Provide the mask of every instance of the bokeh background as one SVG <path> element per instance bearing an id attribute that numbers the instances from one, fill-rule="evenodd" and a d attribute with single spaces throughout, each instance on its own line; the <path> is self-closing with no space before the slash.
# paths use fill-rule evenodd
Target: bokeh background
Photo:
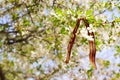
<path id="1" fill-rule="evenodd" d="M 0 78 L 3 80 L 120 80 L 120 0 L 0 0 L 0 73 L 3 73 Z M 85 17 L 89 22 L 90 25 L 92 25 L 95 32 L 96 46 L 97 49 L 96 58 L 97 69 L 95 71 L 92 67 L 89 61 L 89 46 L 87 38 L 85 37 L 86 33 L 86 29 L 83 23 L 79 26 L 79 29 L 77 33 L 77 37 L 73 46 L 72 51 L 71 59 L 69 64 L 66 64 L 65 61 L 67 50 L 67 46 L 70 39 L 71 33 L 75 26 L 77 18 Z"/>

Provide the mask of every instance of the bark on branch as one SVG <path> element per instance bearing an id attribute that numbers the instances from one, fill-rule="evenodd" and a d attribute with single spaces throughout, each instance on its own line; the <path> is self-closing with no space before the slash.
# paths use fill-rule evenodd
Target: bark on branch
<path id="1" fill-rule="evenodd" d="M 77 20 L 76 25 L 72 33 L 72 35 L 69 42 L 67 49 L 67 54 L 66 61 L 64 62 L 69 63 L 71 52 L 71 50 L 73 46 L 76 36 L 77 31 L 81 21 L 83 21 L 86 27 L 88 34 L 88 36 L 92 36 L 93 40 L 89 40 L 89 50 L 90 48 L 89 56 L 90 62 L 93 67 L 96 68 L 95 58 L 96 54 L 96 48 L 95 41 L 95 37 L 94 32 L 90 32 L 88 28 L 89 28 L 89 24 L 88 20 L 84 18 L 81 18 Z"/>

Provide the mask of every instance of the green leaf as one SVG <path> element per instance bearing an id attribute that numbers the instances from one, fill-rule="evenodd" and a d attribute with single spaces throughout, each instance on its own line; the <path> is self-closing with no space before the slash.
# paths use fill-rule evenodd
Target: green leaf
<path id="1" fill-rule="evenodd" d="M 15 14 L 12 14 L 12 19 L 15 20 L 18 18 L 18 14 L 17 13 L 13 13 Z"/>
<path id="2" fill-rule="evenodd" d="M 117 18 L 113 21 L 117 22 L 120 22 L 120 18 Z"/>
<path id="3" fill-rule="evenodd" d="M 60 34 L 65 34 L 65 27 L 62 27 L 60 32 L 62 33 Z"/>
<path id="4" fill-rule="evenodd" d="M 110 61 L 103 61 L 103 63 L 105 67 L 109 67 L 110 63 Z"/>
<path id="5" fill-rule="evenodd" d="M 30 26 L 30 21 L 25 18 L 23 18 L 23 25 L 26 26 Z"/>
<path id="6" fill-rule="evenodd" d="M 101 23 L 103 22 L 102 19 L 97 19 L 99 20 L 96 22 Z"/>
<path id="7" fill-rule="evenodd" d="M 119 56 L 120 54 L 120 46 L 118 46 L 114 47 L 116 48 L 116 54 L 115 52 L 114 56 Z"/>
<path id="8" fill-rule="evenodd" d="M 9 25 L 7 24 L 5 24 L 4 27 L 9 27 Z"/>
<path id="9" fill-rule="evenodd" d="M 9 56 L 7 55 L 9 54 L 5 53 L 3 55 L 5 58 Z"/>
<path id="10" fill-rule="evenodd" d="M 98 47 L 102 44 L 100 40 L 98 39 L 94 40 L 96 41 L 96 46 L 99 51 L 100 49 L 100 47 Z"/>
<path id="11" fill-rule="evenodd" d="M 47 40 L 52 41 L 55 39 L 52 37 L 48 37 Z"/>
<path id="12" fill-rule="evenodd" d="M 116 65 L 118 66 L 119 67 L 120 67 L 120 63 Z"/>
<path id="13" fill-rule="evenodd" d="M 10 66 L 14 66 L 14 62 L 12 61 L 10 61 Z"/>
<path id="14" fill-rule="evenodd" d="M 93 11 L 94 10 L 90 9 L 86 11 L 86 16 L 90 16 L 93 15 Z"/>
<path id="15" fill-rule="evenodd" d="M 0 26 L 0 30 L 1 32 L 4 28 L 5 27 Z"/>
<path id="16" fill-rule="evenodd" d="M 63 56 L 61 52 L 59 53 L 58 54 L 58 58 L 61 59 L 63 58 Z"/>
<path id="17" fill-rule="evenodd" d="M 63 26 L 61 29 L 60 33 L 63 34 L 67 34 L 68 32 L 68 30 Z"/>
<path id="18" fill-rule="evenodd" d="M 119 54 L 120 52 L 120 46 L 116 46 L 116 50 Z"/>
<path id="19" fill-rule="evenodd" d="M 120 78 L 120 73 L 116 73 L 116 78 Z"/>
<path id="20" fill-rule="evenodd" d="M 48 34 L 50 34 L 51 30 L 49 29 L 47 29 L 46 32 Z"/>
<path id="21" fill-rule="evenodd" d="M 63 13 L 62 9 L 59 8 L 55 8 L 55 11 L 58 16 L 62 16 L 63 14 Z"/>
<path id="22" fill-rule="evenodd" d="M 91 68 L 87 71 L 88 79 L 89 80 L 90 80 L 90 79 L 92 76 L 93 72 L 93 68 Z"/>
<path id="23" fill-rule="evenodd" d="M 0 47 L 2 47 L 3 43 L 3 42 L 0 41 Z"/>

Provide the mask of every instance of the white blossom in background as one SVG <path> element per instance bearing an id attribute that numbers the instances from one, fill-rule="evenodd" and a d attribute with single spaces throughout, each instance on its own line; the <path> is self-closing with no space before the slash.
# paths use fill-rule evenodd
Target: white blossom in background
<path id="1" fill-rule="evenodd" d="M 116 8 L 115 7 L 116 1 L 112 1 L 111 4 L 112 2 L 112 9 Z"/>
<path id="2" fill-rule="evenodd" d="M 102 51 L 98 52 L 96 56 L 97 56 L 96 58 L 97 66 L 97 70 L 94 70 L 93 75 L 92 77 L 91 75 L 91 79 L 94 80 L 101 80 L 105 79 L 109 80 L 113 77 L 114 77 L 113 73 L 110 72 L 109 74 L 109 71 L 115 71 L 119 73 L 119 71 L 120 67 L 119 67 L 116 65 L 115 64 L 119 63 L 120 60 L 118 56 L 117 61 L 115 57 L 114 58 L 115 51 L 116 51 L 114 47 L 110 47 L 108 48 L 102 49 Z M 87 57 L 83 57 L 85 58 L 79 58 L 79 65 L 69 69 L 66 73 L 62 73 L 62 74 L 58 72 L 57 75 L 53 75 L 55 76 L 50 79 L 51 80 L 72 80 L 76 79 L 81 80 L 87 80 L 88 78 L 86 72 L 86 71 L 90 69 L 90 67 L 89 58 Z M 103 63 L 102 65 L 98 64 L 100 62 L 97 62 L 97 58 L 98 60 L 99 58 L 104 60 L 108 60 L 110 61 L 110 65 L 111 65 L 113 66 L 109 66 L 108 68 L 103 67 Z M 84 68 L 84 70 L 80 70 L 82 69 Z"/>
<path id="3" fill-rule="evenodd" d="M 105 33 L 102 33 L 104 41 L 106 41 L 106 43 L 109 39 L 110 38 L 108 32 L 103 32 Z"/>
<path id="4" fill-rule="evenodd" d="M 73 80 L 72 76 L 68 75 L 70 74 L 64 73 L 66 74 L 59 75 L 50 79 L 51 80 Z"/>
<path id="5" fill-rule="evenodd" d="M 53 6 L 53 0 L 50 0 L 49 4 L 51 5 L 49 6 Z"/>
<path id="6" fill-rule="evenodd" d="M 86 28 L 83 28 L 82 27 L 81 32 L 82 37 L 83 37 L 91 41 L 95 40 L 94 39 L 92 35 L 89 36 L 87 31 Z M 92 32 L 92 28 L 87 28 L 89 30 Z"/>
<path id="7" fill-rule="evenodd" d="M 86 28 L 82 28 L 80 32 L 81 32 L 82 37 L 84 37 L 88 36 Z"/>
<path id="8" fill-rule="evenodd" d="M 50 16 L 51 15 L 57 18 L 60 18 L 61 15 L 60 14 L 56 14 L 54 10 L 51 10 L 50 12 Z"/>
<path id="9" fill-rule="evenodd" d="M 62 80 L 73 80 L 71 76 L 67 74 L 63 74 L 62 76 Z"/>
<path id="10" fill-rule="evenodd" d="M 95 29 L 94 29 L 92 24 L 90 24 L 88 28 L 87 26 L 87 29 L 90 33 L 95 32 Z"/>
<path id="11" fill-rule="evenodd" d="M 46 8 L 44 8 L 43 13 L 46 17 L 47 16 L 49 15 L 49 10 Z"/>
<path id="12" fill-rule="evenodd" d="M 70 3 L 67 4 L 69 8 L 72 8 L 72 4 Z"/>
<path id="13" fill-rule="evenodd" d="M 36 80 L 33 78 L 27 78 L 27 80 Z"/>
<path id="14" fill-rule="evenodd" d="M 35 58 L 37 56 L 37 52 L 33 51 L 31 51 L 31 58 Z"/>
<path id="15" fill-rule="evenodd" d="M 105 12 L 104 14 L 101 15 L 101 14 L 97 16 L 95 16 L 96 20 L 100 19 L 104 22 L 108 21 L 107 20 Z M 108 13 L 107 14 L 108 16 Z"/>
<path id="16" fill-rule="evenodd" d="M 30 69 L 33 69 L 38 67 L 40 65 L 36 62 L 34 62 L 34 63 L 30 65 Z"/>
<path id="17" fill-rule="evenodd" d="M 108 60 L 114 63 L 113 61 L 115 61 L 115 59 L 114 55 L 116 51 L 114 47 L 107 47 L 103 49 L 101 49 L 103 50 L 96 55 L 96 58 L 100 58 L 106 60 Z"/>
<path id="18" fill-rule="evenodd" d="M 80 66 L 83 64 L 80 63 L 80 65 L 73 68 L 70 72 L 69 75 L 72 75 L 70 76 L 75 78 L 73 79 L 78 79 L 82 80 L 87 79 L 86 72 L 85 72 L 83 68 L 82 70 L 83 66 Z"/>
<path id="19" fill-rule="evenodd" d="M 50 15 L 56 15 L 54 10 L 51 10 L 50 13 Z"/>
<path id="20" fill-rule="evenodd" d="M 76 18 L 72 16 L 71 19 L 74 21 L 76 21 Z"/>
<path id="21" fill-rule="evenodd" d="M 39 71 L 37 71 L 33 73 L 37 76 L 41 75 L 41 72 Z"/>
<path id="22" fill-rule="evenodd" d="M 117 76 L 113 73 L 119 73 L 120 71 L 120 67 L 117 65 L 120 64 L 120 56 L 115 57 L 116 51 L 116 45 L 120 45 L 120 40 L 119 36 L 120 30 L 119 22 L 115 21 L 115 26 L 111 27 L 111 23 L 114 18 L 115 17 L 119 17 L 120 16 L 118 10 L 116 9 L 112 12 L 102 7 L 109 4 L 104 3 L 102 4 L 98 2 L 98 6 L 96 2 L 93 7 L 94 8 L 91 8 L 90 7 L 91 3 L 87 3 L 90 1 L 97 1 L 95 0 L 66 0 L 65 4 L 63 0 L 61 1 L 59 0 L 59 1 L 56 0 L 59 7 L 59 2 L 60 1 L 60 5 L 61 6 L 65 6 L 66 7 L 61 7 L 62 9 L 63 14 L 59 13 L 59 11 L 57 15 L 57 11 L 53 8 L 50 6 L 53 6 L 53 1 L 55 0 L 43 0 L 43 5 L 42 3 L 41 6 L 45 6 L 40 8 L 39 9 L 35 14 L 34 16 L 34 11 L 31 15 L 31 16 L 37 25 L 37 26 L 41 25 L 43 27 L 39 27 L 38 31 L 36 32 L 40 32 L 37 37 L 33 32 L 33 35 L 35 35 L 35 38 L 29 38 L 28 41 L 29 45 L 26 44 L 21 46 L 20 44 L 18 49 L 15 43 L 12 48 L 14 48 L 12 55 L 8 51 L 7 55 L 6 55 L 7 49 L 0 49 L 0 60 L 4 61 L 0 63 L 3 63 L 3 70 L 8 73 L 8 79 L 9 73 L 9 69 L 13 74 L 15 71 L 15 77 L 27 77 L 24 79 L 29 80 L 39 80 L 35 78 L 41 77 L 39 78 L 41 78 L 45 76 L 45 80 L 57 80 L 88 80 L 88 76 L 87 71 L 91 69 L 91 65 L 89 59 L 89 48 L 88 44 L 84 43 L 85 42 L 80 43 L 80 47 L 79 45 L 74 46 L 73 51 L 72 49 L 73 53 L 75 50 L 75 55 L 71 56 L 71 60 L 70 60 L 69 64 L 66 65 L 63 59 L 64 58 L 66 58 L 66 52 L 68 44 L 68 41 L 70 37 L 69 34 L 71 34 L 73 27 L 69 23 L 68 16 L 73 15 L 70 17 L 72 21 L 76 21 L 76 18 L 74 17 L 77 13 L 80 19 L 80 17 L 86 17 L 85 10 L 90 8 L 94 10 L 97 15 L 96 16 L 92 15 L 96 18 L 95 25 L 98 23 L 99 27 L 95 27 L 91 23 L 87 29 L 86 30 L 85 26 L 80 30 L 82 36 L 88 40 L 92 41 L 94 40 L 93 36 L 89 36 L 87 31 L 89 31 L 89 33 L 96 32 L 95 28 L 97 29 L 97 35 L 95 34 L 96 39 L 96 43 L 98 40 L 98 44 L 96 44 L 96 47 L 101 49 L 97 49 L 96 58 L 97 70 L 93 70 L 93 75 L 91 76 L 91 80 L 110 80 L 115 76 Z M 56 55 L 50 50 L 53 50 L 55 44 L 57 45 L 54 41 L 55 40 L 51 40 L 50 39 L 50 44 L 43 40 L 47 40 L 45 36 L 51 37 L 54 39 L 53 34 L 53 30 L 50 31 L 50 34 L 45 34 L 47 33 L 46 29 L 53 29 L 51 28 L 56 28 L 55 30 L 56 34 L 54 33 L 60 42 L 58 42 L 58 46 L 59 47 L 53 51 L 55 51 Z M 2 24 L 10 21 L 12 20 L 9 19 L 10 15 L 6 15 L 6 17 L 0 18 Z M 117 4 L 118 0 L 113 0 L 109 3 L 113 5 L 111 6 L 110 4 L 110 9 L 113 9 Z M 60 32 L 61 28 L 61 24 L 65 27 L 65 31 L 68 31 L 68 34 L 61 34 Z M 29 29 L 34 29 L 33 25 L 29 27 L 28 32 L 23 30 L 27 28 L 23 28 L 22 33 L 22 35 L 28 34 Z M 18 51 L 16 50 L 23 50 L 22 52 L 26 52 L 25 55 L 27 56 L 20 56 Z M 111 66 L 106 67 L 103 62 L 106 61 L 111 62 L 107 64 Z M 80 11 L 81 11 L 79 15 L 77 11 L 76 7 L 81 8 Z M 63 58 L 59 59 L 57 53 L 59 53 L 59 51 Z M 2 45 L 0 41 L 0 47 L 4 46 L 4 42 Z M 10 7 L 5 4 L 4 4 L 6 8 L 7 6 L 11 11 Z M 36 14 L 40 16 L 38 21 Z M 26 0 L 28 1 L 28 3 L 32 3 L 32 0 L 30 1 Z M 19 75 L 19 70 L 23 71 Z M 98 13 L 103 11 L 106 10 L 104 13 Z M 9 31 L 12 31 L 14 28 L 12 30 L 11 26 Z M 110 1 L 108 0 L 99 0 L 102 1 Z M 14 70 L 12 70 L 12 69 L 13 65 L 14 65 Z M 21 0 L 26 3 L 27 3 L 25 0 Z M 57 23 L 58 24 L 54 26 L 54 20 L 55 24 Z M 41 33 L 41 30 L 46 32 Z M 61 19 L 60 24 L 59 26 L 59 21 Z M 52 16 L 53 20 L 50 20 Z M 110 24 L 106 23 L 110 21 Z M 18 24 L 14 24 L 15 27 Z M 3 41 L 6 40 L 6 36 Z M 44 4 L 46 1 L 48 3 Z M 84 8 L 83 12 L 81 10 Z M 20 22 L 20 26 L 21 24 L 23 22 Z M 10 63 L 13 61 L 15 63 Z M 13 37 L 16 37 L 14 34 Z M 2 40 L 4 36 L 3 37 L 1 36 Z M 4 0 L 0 0 L 0 2 L 2 1 Z M 56 6 L 57 4 L 55 4 L 55 8 Z M 28 17 L 25 19 L 28 19 L 29 21 Z M 56 21 L 57 19 L 59 19 L 58 21 Z M 17 36 L 21 36 L 19 35 L 21 34 L 17 35 Z M 53 43 L 52 45 L 51 43 L 52 41 Z M 8 66 L 8 65 L 12 65 L 12 66 Z M 8 61 L 3 62 L 6 60 Z M 80 4 L 78 5 L 75 4 Z M 44 14 L 44 19 L 43 17 Z M 110 18 L 107 17 L 112 17 Z M 110 44 L 112 43 L 113 45 Z M 10 76 L 11 78 L 11 73 Z M 64 24 L 65 21 L 65 25 Z"/>
<path id="23" fill-rule="evenodd" d="M 87 36 L 86 38 L 90 41 L 94 41 L 94 40 L 93 36 Z"/>
<path id="24" fill-rule="evenodd" d="M 53 60 L 49 60 L 43 63 L 42 64 L 41 68 L 43 69 L 45 74 L 48 74 L 53 71 L 53 70 L 58 68 L 58 64 L 54 61 Z"/>
<path id="25" fill-rule="evenodd" d="M 73 13 L 69 10 L 67 10 L 67 14 L 71 14 Z"/>
<path id="26" fill-rule="evenodd" d="M 1 3 L 3 0 L 0 0 Z"/>
<path id="27" fill-rule="evenodd" d="M 61 80 L 61 78 L 59 77 L 54 77 L 49 80 Z"/>

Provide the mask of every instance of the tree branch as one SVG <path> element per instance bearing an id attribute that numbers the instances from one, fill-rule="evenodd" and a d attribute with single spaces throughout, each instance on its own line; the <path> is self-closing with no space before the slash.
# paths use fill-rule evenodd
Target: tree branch
<path id="1" fill-rule="evenodd" d="M 89 40 L 89 49 L 90 47 L 89 58 L 91 63 L 94 68 L 96 68 L 95 60 L 96 52 L 95 39 L 95 36 L 93 32 L 90 32 L 88 28 L 89 28 L 89 24 L 87 19 L 83 18 L 81 18 L 77 20 L 76 25 L 72 33 L 72 37 L 70 39 L 67 49 L 67 54 L 66 61 L 64 62 L 69 63 L 71 52 L 71 50 L 73 46 L 76 36 L 77 31 L 81 21 L 83 21 L 86 27 L 88 34 L 88 36 L 92 36 L 92 37 L 94 40 Z"/>

